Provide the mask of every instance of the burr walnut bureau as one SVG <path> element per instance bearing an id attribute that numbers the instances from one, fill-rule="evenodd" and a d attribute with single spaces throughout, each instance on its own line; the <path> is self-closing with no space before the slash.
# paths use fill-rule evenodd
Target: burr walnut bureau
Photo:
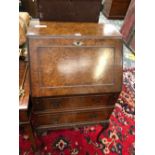
<path id="1" fill-rule="evenodd" d="M 67 128 L 77 126 L 108 122 L 108 120 L 113 110 L 114 105 L 121 90 L 122 84 L 122 41 L 120 33 L 111 25 L 107 24 L 83 23 L 68 23 L 46 22 L 40 22 L 37 24 L 33 24 L 30 26 L 27 34 L 28 38 L 28 45 L 30 72 L 30 81 L 33 115 L 33 127 L 38 131 L 45 129 Z"/>

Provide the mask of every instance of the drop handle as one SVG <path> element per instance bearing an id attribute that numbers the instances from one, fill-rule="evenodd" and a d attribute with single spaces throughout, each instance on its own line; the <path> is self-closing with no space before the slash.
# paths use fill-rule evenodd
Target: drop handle
<path id="1" fill-rule="evenodd" d="M 78 46 L 82 46 L 84 43 L 81 41 L 76 41 L 72 43 L 74 44 L 72 45 Z"/>

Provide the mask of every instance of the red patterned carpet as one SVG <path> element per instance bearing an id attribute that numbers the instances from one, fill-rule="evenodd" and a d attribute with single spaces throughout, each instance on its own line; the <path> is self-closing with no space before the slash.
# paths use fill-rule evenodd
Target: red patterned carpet
<path id="1" fill-rule="evenodd" d="M 110 124 L 108 128 L 102 132 L 103 126 L 98 124 L 93 126 L 86 127 L 73 129 L 59 130 L 55 131 L 45 132 L 40 135 L 37 135 L 36 140 L 37 144 L 39 145 L 41 149 L 39 154 L 42 155 L 134 155 L 135 153 L 135 110 L 134 106 L 135 98 L 135 86 L 134 78 L 135 73 L 134 69 L 128 69 L 124 70 L 123 79 L 123 88 L 119 98 L 115 106 L 115 108 L 110 118 Z M 32 151 L 30 143 L 27 135 L 20 132 L 19 140 L 20 154 L 23 155 L 33 155 L 36 154 Z M 97 137 L 100 139 L 97 142 Z"/>

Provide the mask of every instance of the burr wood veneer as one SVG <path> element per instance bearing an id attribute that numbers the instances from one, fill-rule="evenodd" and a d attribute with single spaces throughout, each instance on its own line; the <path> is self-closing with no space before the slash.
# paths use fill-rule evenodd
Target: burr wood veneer
<path id="1" fill-rule="evenodd" d="M 119 32 L 117 32 L 113 26 L 106 24 L 84 23 L 67 23 L 45 22 L 41 22 L 37 25 L 31 25 L 28 31 L 28 48 L 30 61 L 30 82 L 34 120 L 33 118 L 33 124 L 36 129 L 46 129 L 70 127 L 90 124 L 107 122 L 111 114 L 118 96 L 121 90 L 122 84 L 122 40 Z"/>

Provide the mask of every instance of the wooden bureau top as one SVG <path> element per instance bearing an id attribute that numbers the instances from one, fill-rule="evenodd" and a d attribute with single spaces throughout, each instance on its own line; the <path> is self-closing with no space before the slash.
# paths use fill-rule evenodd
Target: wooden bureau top
<path id="1" fill-rule="evenodd" d="M 120 33 L 113 25 L 109 24 L 105 24 L 87 23 L 79 23 L 69 22 L 65 23 L 61 22 L 43 22 L 38 21 L 38 22 L 34 23 L 36 22 L 31 23 L 27 33 L 28 37 L 39 36 L 50 36 L 54 37 L 54 36 L 58 37 L 62 36 L 69 37 L 92 37 L 98 38 L 107 37 L 121 38 L 121 34 Z"/>

